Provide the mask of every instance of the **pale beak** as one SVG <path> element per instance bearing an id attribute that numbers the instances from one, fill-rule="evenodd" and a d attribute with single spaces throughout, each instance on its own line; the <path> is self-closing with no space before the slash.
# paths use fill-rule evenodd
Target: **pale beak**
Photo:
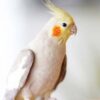
<path id="1" fill-rule="evenodd" d="M 71 32 L 72 36 L 74 33 L 76 36 L 77 32 L 77 28 L 75 24 L 74 23 L 71 27 Z"/>

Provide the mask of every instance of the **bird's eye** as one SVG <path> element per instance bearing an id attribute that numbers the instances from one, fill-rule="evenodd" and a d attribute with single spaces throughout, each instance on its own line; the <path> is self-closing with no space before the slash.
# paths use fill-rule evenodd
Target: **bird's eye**
<path id="1" fill-rule="evenodd" d="M 62 23 L 63 28 L 64 27 L 67 27 L 67 23 Z"/>

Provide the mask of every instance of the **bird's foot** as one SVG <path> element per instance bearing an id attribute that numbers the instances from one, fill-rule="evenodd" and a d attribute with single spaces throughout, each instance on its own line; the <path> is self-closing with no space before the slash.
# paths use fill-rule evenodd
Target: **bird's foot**
<path id="1" fill-rule="evenodd" d="M 55 98 L 48 98 L 48 100 L 58 100 Z"/>

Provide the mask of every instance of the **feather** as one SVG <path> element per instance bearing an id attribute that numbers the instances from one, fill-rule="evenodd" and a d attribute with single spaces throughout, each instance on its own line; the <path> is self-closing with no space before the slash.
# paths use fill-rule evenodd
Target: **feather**
<path id="1" fill-rule="evenodd" d="M 55 15 L 57 16 L 55 17 L 65 17 L 67 13 L 67 16 L 71 17 L 70 14 L 63 9 L 54 4 L 51 0 L 43 0 L 44 5 Z"/>

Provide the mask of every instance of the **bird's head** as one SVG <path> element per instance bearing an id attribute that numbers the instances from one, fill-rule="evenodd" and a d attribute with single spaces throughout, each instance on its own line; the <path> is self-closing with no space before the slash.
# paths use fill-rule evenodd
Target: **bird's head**
<path id="1" fill-rule="evenodd" d="M 50 21 L 49 23 L 50 27 L 49 28 L 49 32 L 48 32 L 50 36 L 56 39 L 58 39 L 56 40 L 60 43 L 66 43 L 66 42 L 70 36 L 77 33 L 77 29 L 74 21 L 71 15 L 64 10 L 56 6 L 49 0 L 44 0 L 45 5 L 46 5 L 54 16 Z"/>

